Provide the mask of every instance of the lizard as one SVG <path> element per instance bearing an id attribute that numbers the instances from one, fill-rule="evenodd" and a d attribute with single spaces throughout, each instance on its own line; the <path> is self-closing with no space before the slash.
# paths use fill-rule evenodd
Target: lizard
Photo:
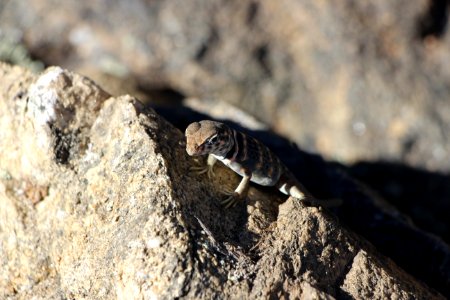
<path id="1" fill-rule="evenodd" d="M 246 197 L 249 189 L 250 181 L 262 186 L 276 186 L 282 193 L 293 197 L 301 201 L 307 201 L 314 205 L 328 206 L 335 206 L 340 204 L 340 201 L 315 199 L 303 186 L 290 171 L 272 151 L 260 141 L 239 131 L 235 130 L 223 123 L 209 120 L 205 120 L 192 123 L 185 129 L 186 145 L 186 150 L 189 156 L 197 156 L 208 155 L 206 167 L 200 166 L 190 168 L 200 174 L 207 173 L 208 177 L 214 176 L 213 168 L 218 159 L 220 161 L 242 177 L 241 181 L 234 191 L 223 191 L 228 197 L 221 202 L 227 209 Z"/>

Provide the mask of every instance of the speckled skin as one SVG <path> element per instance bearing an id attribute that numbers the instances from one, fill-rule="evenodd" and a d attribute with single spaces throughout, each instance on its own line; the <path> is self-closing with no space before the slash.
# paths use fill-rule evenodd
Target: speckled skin
<path id="1" fill-rule="evenodd" d="M 233 131 L 236 136 L 236 141 L 239 146 L 237 155 L 235 159 L 226 158 L 221 161 L 243 177 L 242 170 L 250 170 L 252 174 L 251 181 L 264 186 L 274 186 L 278 181 L 285 168 L 277 157 L 266 147 L 262 143 L 255 139 L 240 132 Z"/>
<path id="2" fill-rule="evenodd" d="M 265 186 L 273 186 L 277 183 L 284 168 L 277 156 L 259 141 L 240 132 L 236 131 L 221 123 L 210 121 L 203 121 L 191 124 L 186 130 L 187 144 L 187 151 L 190 156 L 211 154 L 241 176 L 252 174 L 250 181 Z M 208 143 L 208 138 L 216 136 L 213 143 Z"/>
<path id="3" fill-rule="evenodd" d="M 219 160 L 244 178 L 231 196 L 224 201 L 225 204 L 232 204 L 237 200 L 245 197 L 248 190 L 248 182 L 251 181 L 264 186 L 275 186 L 281 191 L 286 194 L 302 200 L 310 196 L 298 181 L 285 166 L 275 154 L 259 141 L 249 136 L 235 130 L 222 123 L 208 120 L 198 122 L 194 122 L 188 126 L 185 133 L 186 137 L 186 151 L 190 156 L 209 155 L 208 160 L 208 166 L 205 168 L 198 168 L 200 174 L 208 171 L 208 175 L 212 174 L 212 168 L 217 159 Z"/>

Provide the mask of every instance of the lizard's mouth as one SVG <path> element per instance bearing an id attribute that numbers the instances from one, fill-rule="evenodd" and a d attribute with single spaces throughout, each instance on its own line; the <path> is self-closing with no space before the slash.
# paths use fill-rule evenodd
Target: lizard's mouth
<path id="1" fill-rule="evenodd" d="M 195 146 L 190 146 L 186 147 L 186 150 L 189 156 L 198 156 L 203 154 L 203 146 L 199 146 L 193 145 Z"/>

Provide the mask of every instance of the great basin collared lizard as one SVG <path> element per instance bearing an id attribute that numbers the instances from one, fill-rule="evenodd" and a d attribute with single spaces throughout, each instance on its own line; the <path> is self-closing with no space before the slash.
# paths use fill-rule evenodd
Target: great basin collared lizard
<path id="1" fill-rule="evenodd" d="M 237 131 L 222 123 L 208 120 L 191 123 L 186 129 L 185 133 L 186 139 L 186 151 L 191 156 L 208 155 L 207 165 L 205 166 L 191 168 L 201 174 L 206 172 L 209 177 L 213 176 L 213 167 L 217 160 L 221 161 L 227 166 L 243 178 L 237 188 L 234 191 L 224 192 L 229 196 L 221 202 L 226 207 L 233 206 L 237 201 L 246 197 L 248 190 L 250 181 L 263 186 L 275 186 L 283 193 L 299 200 L 309 202 L 313 205 L 328 206 L 326 207 L 340 205 L 337 200 L 323 200 L 315 199 L 301 184 L 275 154 L 260 141 L 241 132 Z"/>

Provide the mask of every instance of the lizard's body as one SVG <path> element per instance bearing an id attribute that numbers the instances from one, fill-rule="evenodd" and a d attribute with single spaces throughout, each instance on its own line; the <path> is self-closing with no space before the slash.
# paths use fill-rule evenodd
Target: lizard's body
<path id="1" fill-rule="evenodd" d="M 186 145 L 186 151 L 191 156 L 205 155 L 208 154 L 208 163 L 206 168 L 199 168 L 200 173 L 207 172 L 209 176 L 214 173 L 212 171 L 213 166 L 217 160 L 221 161 L 232 170 L 243 177 L 239 185 L 236 189 L 224 202 L 225 205 L 230 206 L 234 204 L 236 200 L 245 198 L 249 187 L 249 180 L 263 186 L 276 186 L 279 190 L 285 194 L 301 200 L 307 200 L 321 204 L 321 200 L 314 199 L 275 154 L 263 144 L 259 141 L 241 132 L 235 130 L 222 123 L 206 120 L 198 122 L 194 122 L 188 126 L 185 133 L 187 142 Z"/>

